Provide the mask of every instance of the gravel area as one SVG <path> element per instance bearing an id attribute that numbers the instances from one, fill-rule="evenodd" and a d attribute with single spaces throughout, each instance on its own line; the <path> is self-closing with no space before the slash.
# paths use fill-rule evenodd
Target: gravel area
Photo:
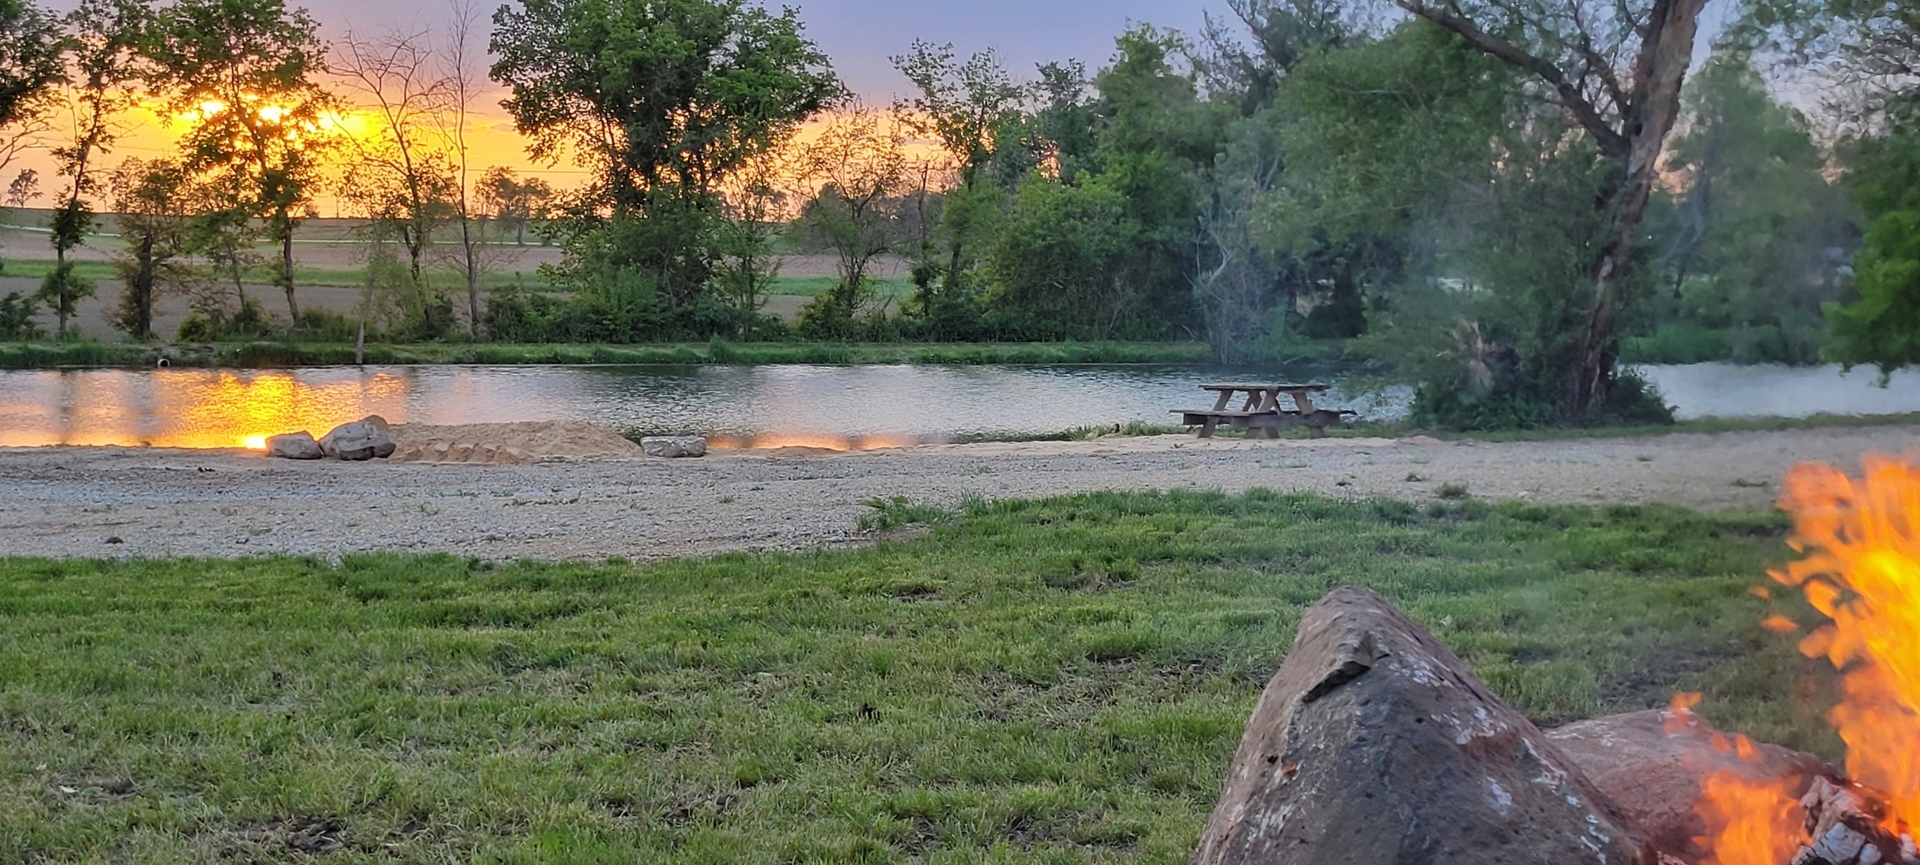
<path id="1" fill-rule="evenodd" d="M 951 504 L 970 496 L 1025 498 L 1104 489 L 1312 490 L 1340 497 L 1432 498 L 1443 485 L 1463 483 L 1474 497 L 1576 503 L 1661 501 L 1708 509 L 1769 507 L 1785 471 L 1798 461 L 1822 460 L 1854 468 L 1866 452 L 1905 453 L 1920 437 L 1920 425 L 1511 443 L 1442 443 L 1430 439 L 1202 440 L 1180 436 L 1035 443 L 931 446 L 841 454 L 723 451 L 699 460 L 550 461 L 524 465 L 454 465 L 277 461 L 246 452 L 108 448 L 0 449 L 0 555 L 63 557 L 224 556 L 282 553 L 334 556 L 359 550 L 439 551 L 493 559 L 648 559 L 744 550 L 783 550 L 868 543 L 855 528 L 868 500 L 904 496 L 916 502 Z"/>

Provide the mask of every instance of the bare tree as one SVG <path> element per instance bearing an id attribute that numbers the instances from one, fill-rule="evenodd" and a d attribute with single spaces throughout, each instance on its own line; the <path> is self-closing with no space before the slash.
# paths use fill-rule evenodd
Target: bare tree
<path id="1" fill-rule="evenodd" d="M 416 307 L 426 334 L 438 333 L 447 323 L 435 320 L 437 303 L 423 267 L 435 229 L 455 216 L 456 182 L 453 158 L 439 142 L 440 112 L 448 102 L 449 81 L 441 77 L 426 35 L 391 31 L 375 39 L 361 40 L 350 34 L 336 45 L 333 66 L 347 94 L 375 117 L 377 127 L 373 135 L 349 137 L 354 158 L 345 175 L 342 195 L 373 222 L 370 230 L 397 239 L 404 251 L 412 292 L 421 295 Z"/>
<path id="2" fill-rule="evenodd" d="M 455 216 L 460 234 L 460 268 L 467 288 L 470 336 L 478 336 L 480 319 L 479 284 L 484 262 L 479 250 L 482 239 L 477 235 L 472 204 L 471 160 L 467 137 L 471 107 L 479 89 L 487 79 L 485 51 L 478 34 L 484 13 L 470 0 L 450 0 L 448 31 L 440 53 L 445 106 L 438 115 L 443 136 L 448 140 L 456 174 Z"/>
<path id="3" fill-rule="evenodd" d="M 853 103 L 836 115 L 819 137 L 801 150 L 802 174 L 820 189 L 801 216 L 802 226 L 836 256 L 842 282 L 856 293 L 866 283 L 868 270 L 875 258 L 897 250 L 902 240 L 896 212 L 910 180 L 902 133 L 891 114 Z"/>
<path id="4" fill-rule="evenodd" d="M 1612 220 L 1612 230 L 1590 261 L 1591 294 L 1578 364 L 1569 383 L 1572 413 L 1583 418 L 1606 404 L 1619 351 L 1618 320 L 1625 303 L 1632 253 L 1657 174 L 1661 151 L 1679 112 L 1682 84 L 1691 62 L 1699 14 L 1707 0 L 1392 0 L 1399 7 L 1456 34 L 1473 47 L 1528 74 L 1540 96 L 1567 113 L 1613 167 L 1598 204 Z"/>

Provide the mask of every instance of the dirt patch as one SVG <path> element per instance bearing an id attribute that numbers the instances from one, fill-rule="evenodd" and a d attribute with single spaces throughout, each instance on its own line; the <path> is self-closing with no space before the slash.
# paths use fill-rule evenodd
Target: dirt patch
<path id="1" fill-rule="evenodd" d="M 402 424 L 391 427 L 398 447 L 390 459 L 411 462 L 489 464 L 520 464 L 552 459 L 632 459 L 646 456 L 639 445 L 607 429 L 582 421 L 539 421 L 489 424 L 445 425 Z"/>

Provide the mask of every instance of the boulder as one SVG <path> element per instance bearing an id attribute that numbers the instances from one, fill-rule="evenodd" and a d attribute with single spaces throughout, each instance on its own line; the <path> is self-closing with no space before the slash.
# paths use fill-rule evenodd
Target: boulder
<path id="1" fill-rule="evenodd" d="M 377 414 L 363 419 L 338 426 L 320 439 L 319 444 L 326 456 L 343 460 L 360 461 L 391 456 L 397 446 L 386 421 Z"/>
<path id="2" fill-rule="evenodd" d="M 267 453 L 271 457 L 300 460 L 313 460 L 322 458 L 325 454 L 321 446 L 308 431 L 303 430 L 298 432 L 272 436 L 267 441 Z"/>
<path id="3" fill-rule="evenodd" d="M 1755 784 L 1779 780 L 1789 781 L 1792 798 L 1805 796 L 1818 777 L 1838 781 L 1840 773 L 1817 757 L 1777 746 L 1750 742 L 1739 747 L 1690 710 L 1677 709 L 1636 712 L 1575 723 L 1548 732 L 1546 737 L 1643 831 L 1658 849 L 1689 863 L 1700 862 L 1706 852 L 1693 843 L 1707 829 L 1695 809 L 1705 777 L 1728 770 Z"/>
<path id="4" fill-rule="evenodd" d="M 1224 789 L 1191 862 L 1195 865 L 1383 865 L 1415 863 L 1654 865 L 1660 858 L 1606 796 L 1592 786 L 1534 725 L 1502 702 L 1452 653 L 1379 595 L 1364 589 L 1343 587 L 1306 612 L 1291 651 L 1261 696 L 1229 769 Z"/>
<path id="5" fill-rule="evenodd" d="M 672 458 L 703 457 L 707 452 L 707 441 L 704 437 L 687 436 L 683 437 L 646 437 L 641 439 L 641 447 L 649 456 Z"/>

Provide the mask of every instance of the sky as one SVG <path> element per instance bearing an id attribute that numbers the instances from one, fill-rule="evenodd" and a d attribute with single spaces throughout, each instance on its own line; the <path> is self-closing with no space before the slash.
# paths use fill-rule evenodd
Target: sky
<path id="1" fill-rule="evenodd" d="M 1092 71 L 1110 58 L 1115 38 L 1131 24 L 1144 23 L 1197 35 L 1207 12 L 1226 14 L 1225 0 L 820 0 L 786 0 L 798 8 L 807 32 L 830 58 L 840 77 L 868 104 L 885 106 L 904 93 L 908 83 L 892 67 L 888 57 L 905 52 L 916 38 L 938 43 L 951 42 L 960 56 L 992 48 L 1016 78 L 1029 79 L 1036 63 L 1077 58 Z M 290 0 L 289 6 L 304 5 L 321 25 L 323 39 L 396 30 L 413 33 L 436 28 L 449 17 L 446 0 Z M 571 165 L 543 166 L 529 164 L 495 94 L 482 100 L 473 139 L 478 165 L 505 164 L 527 173 L 544 175 L 557 185 L 570 186 L 579 173 Z M 170 152 L 172 137 L 159 117 L 139 118 L 138 127 L 117 149 L 115 156 L 157 157 Z M 1712 0 L 1704 17 L 1700 52 L 1703 56 L 1731 0 Z M 6 180 L 21 166 L 40 170 L 43 190 L 53 187 L 52 162 L 43 151 L 6 168 Z M 44 6 L 61 12 L 72 8 L 77 0 L 39 0 Z M 496 0 L 474 0 L 484 10 L 498 4 Z"/>

